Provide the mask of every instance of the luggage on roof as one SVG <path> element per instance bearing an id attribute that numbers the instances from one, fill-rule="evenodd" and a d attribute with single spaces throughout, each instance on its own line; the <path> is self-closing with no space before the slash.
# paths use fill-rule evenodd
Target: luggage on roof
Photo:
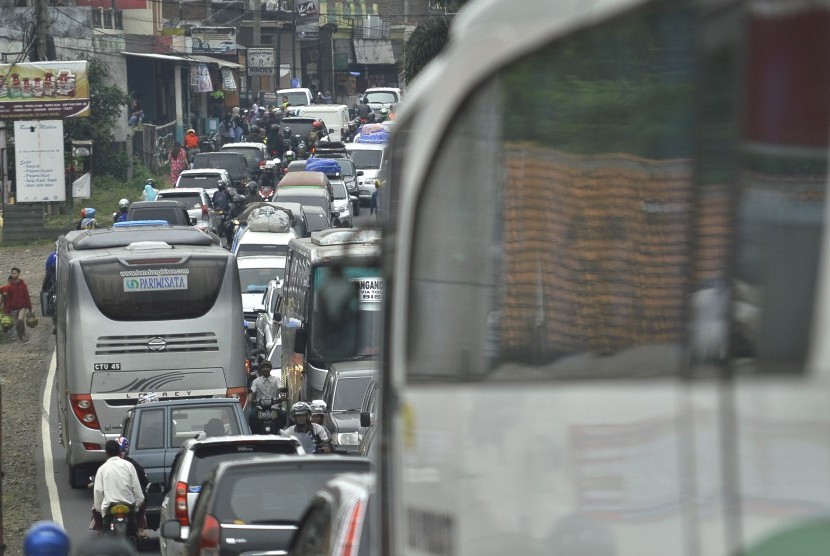
<path id="1" fill-rule="evenodd" d="M 248 217 L 248 229 L 253 232 L 288 232 L 291 228 L 291 220 L 288 213 L 268 206 L 255 209 Z"/>
<path id="2" fill-rule="evenodd" d="M 329 176 L 339 174 L 341 170 L 339 165 L 334 159 L 318 158 L 311 158 L 306 161 L 306 171 L 313 171 L 322 172 Z"/>

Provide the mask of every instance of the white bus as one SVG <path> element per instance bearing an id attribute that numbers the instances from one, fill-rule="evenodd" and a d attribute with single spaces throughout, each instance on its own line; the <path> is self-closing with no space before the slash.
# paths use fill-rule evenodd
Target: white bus
<path id="1" fill-rule="evenodd" d="M 225 396 L 245 399 L 247 392 L 246 351 L 238 272 L 235 257 L 197 228 L 162 226 L 128 226 L 116 228 L 69 232 L 58 241 L 56 332 L 57 371 L 56 383 L 61 440 L 66 450 L 70 486 L 85 487 L 89 476 L 105 458 L 105 442 L 119 435 L 124 414 L 144 392 L 154 392 L 159 399 Z"/>
<path id="2" fill-rule="evenodd" d="M 830 505 L 830 228 L 825 224 L 830 113 L 830 6 L 825 2 L 637 0 L 576 1 L 526 0 L 474 0 L 455 18 L 448 48 L 412 82 L 390 145 L 390 187 L 384 188 L 380 214 L 387 217 L 384 281 L 388 288 L 381 420 L 381 554 L 414 555 L 546 554 L 637 555 L 826 554 Z"/>

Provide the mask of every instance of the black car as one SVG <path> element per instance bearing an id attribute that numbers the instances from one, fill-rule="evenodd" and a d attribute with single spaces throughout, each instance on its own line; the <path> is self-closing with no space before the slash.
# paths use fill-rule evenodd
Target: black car
<path id="1" fill-rule="evenodd" d="M 351 361 L 332 364 L 324 383 L 322 396 L 327 405 L 327 412 L 325 418 L 325 424 L 331 433 L 335 447 L 338 453 L 358 453 L 360 441 L 360 415 L 364 399 L 370 384 L 377 375 L 377 362 L 370 360 L 364 361 Z"/>
<path id="2" fill-rule="evenodd" d="M 277 189 L 274 201 L 277 203 L 286 202 L 297 203 L 302 205 L 315 206 L 320 207 L 329 218 L 330 223 L 332 216 L 332 204 L 327 190 L 320 188 L 306 187 L 289 187 L 284 189 L 280 188 Z"/>
<path id="3" fill-rule="evenodd" d="M 287 550 L 304 512 L 317 491 L 336 475 L 343 473 L 365 473 L 371 471 L 371 462 L 365 458 L 329 455 L 325 456 L 291 456 L 253 457 L 248 460 L 220 463 L 203 484 L 193 512 L 193 517 L 186 543 L 186 553 L 195 556 L 205 550 L 228 556 Z M 162 525 L 161 533 L 164 538 L 176 541 L 181 533 L 181 523 L 177 520 L 167 520 Z"/>
<path id="4" fill-rule="evenodd" d="M 237 192 L 244 191 L 245 186 L 249 180 L 249 170 L 247 161 L 245 156 L 237 152 L 211 152 L 209 153 L 199 153 L 194 158 L 193 165 L 193 169 L 219 168 L 227 171 L 232 181 L 231 185 Z"/>

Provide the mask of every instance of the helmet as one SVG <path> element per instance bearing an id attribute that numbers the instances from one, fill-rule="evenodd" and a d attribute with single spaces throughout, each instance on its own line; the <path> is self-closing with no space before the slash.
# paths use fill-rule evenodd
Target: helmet
<path id="1" fill-rule="evenodd" d="M 284 153 L 284 157 L 286 161 L 290 161 L 294 159 L 295 155 L 295 153 L 291 150 L 289 150 Z"/>
<path id="2" fill-rule="evenodd" d="M 289 127 L 284 127 L 283 130 L 283 135 L 286 137 L 290 137 L 291 135 L 291 128 Z"/>
<path id="3" fill-rule="evenodd" d="M 266 161 L 264 165 L 265 169 L 272 169 L 276 167 L 277 161 L 273 159 Z"/>
<path id="4" fill-rule="evenodd" d="M 129 204 L 129 200 L 125 198 L 123 198 L 119 200 L 119 208 L 128 208 L 130 203 Z"/>
<path id="5" fill-rule="evenodd" d="M 246 190 L 250 193 L 255 193 L 258 187 L 256 182 L 252 181 L 250 181 L 246 186 Z"/>
<path id="6" fill-rule="evenodd" d="M 382 107 L 380 111 L 382 113 L 380 114 L 387 115 L 389 112 L 389 110 L 386 106 Z"/>
<path id="7" fill-rule="evenodd" d="M 14 327 L 14 321 L 13 317 L 9 314 L 3 314 L 0 320 L 0 324 L 3 330 L 7 331 Z"/>
<path id="8" fill-rule="evenodd" d="M 28 313 L 25 320 L 26 324 L 29 328 L 33 328 L 37 327 L 39 322 L 37 317 L 34 313 L 30 312 L 31 313 Z"/>
<path id="9" fill-rule="evenodd" d="M 245 200 L 244 196 L 240 194 L 236 194 L 232 199 L 233 203 L 238 204 L 244 204 Z"/>
<path id="10" fill-rule="evenodd" d="M 188 129 L 186 133 L 188 134 L 192 133 L 195 134 L 195 130 L 193 129 Z"/>
<path id="11" fill-rule="evenodd" d="M 250 127 L 250 132 L 253 133 L 258 133 L 259 131 L 259 130 L 258 126 L 254 125 L 253 125 L 251 126 Z"/>
<path id="12" fill-rule="evenodd" d="M 138 401 L 139 406 L 140 405 L 148 403 L 154 403 L 158 401 L 157 395 L 153 392 L 145 392 L 140 394 Z"/>
<path id="13" fill-rule="evenodd" d="M 311 412 L 311 409 L 308 403 L 300 401 L 294 404 L 291 409 L 291 413 L 292 417 L 295 416 L 304 414 L 310 416 Z"/>
<path id="14" fill-rule="evenodd" d="M 327 409 L 327 405 L 325 401 L 320 399 L 312 401 L 309 405 L 311 410 L 311 415 L 321 414 L 325 413 Z"/>
<path id="15" fill-rule="evenodd" d="M 130 445 L 129 440 L 125 437 L 119 436 L 116 440 L 121 450 L 122 454 L 127 455 L 129 451 Z"/>
<path id="16" fill-rule="evenodd" d="M 155 187 L 155 181 L 152 179 L 147 179 L 145 183 L 145 185 L 150 185 L 153 187 Z"/>
<path id="17" fill-rule="evenodd" d="M 219 180 L 217 184 L 217 188 L 220 190 L 224 190 L 227 186 L 227 182 L 223 179 L 224 180 Z"/>
<path id="18" fill-rule="evenodd" d="M 69 554 L 70 544 L 70 540 L 64 529 L 56 523 L 49 521 L 38 521 L 29 528 L 25 536 L 24 545 L 24 554 L 27 556 L 65 556 Z"/>
<path id="19" fill-rule="evenodd" d="M 320 128 L 322 127 L 322 123 L 318 120 L 317 120 L 312 123 L 312 127 L 315 128 Z"/>

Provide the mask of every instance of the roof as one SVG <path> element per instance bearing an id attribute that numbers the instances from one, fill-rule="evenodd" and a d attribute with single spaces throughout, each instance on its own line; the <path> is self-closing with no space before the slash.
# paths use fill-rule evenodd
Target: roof
<path id="1" fill-rule="evenodd" d="M 204 168 L 202 169 L 193 169 L 185 170 L 181 172 L 180 176 L 190 176 L 194 175 L 196 176 L 212 174 L 221 173 L 228 173 L 227 169 L 219 168 Z"/>
<path id="2" fill-rule="evenodd" d="M 310 186 L 319 187 L 326 187 L 326 182 L 328 178 L 320 171 L 312 171 L 298 170 L 286 174 L 278 183 L 277 188 L 284 187 Z"/>
<path id="3" fill-rule="evenodd" d="M 346 378 L 351 377 L 377 377 L 379 372 L 379 360 L 373 359 L 367 360 L 338 362 L 331 364 L 330 369 L 338 378 L 342 377 Z"/>
<path id="4" fill-rule="evenodd" d="M 352 456 L 343 456 L 335 454 L 329 454 L 323 457 L 310 457 L 306 455 L 285 455 L 261 456 L 257 455 L 246 459 L 219 463 L 215 471 L 215 476 L 219 476 L 231 470 L 243 468 L 264 467 L 271 469 L 280 466 L 315 466 L 359 464 L 363 463 L 371 468 L 372 464 L 368 458 Z"/>
<path id="5" fill-rule="evenodd" d="M 266 150 L 266 146 L 264 143 L 252 142 L 235 142 L 233 143 L 229 143 L 222 146 L 220 150 L 226 150 L 231 151 L 236 148 L 256 148 L 262 150 Z"/>
<path id="6" fill-rule="evenodd" d="M 132 228 L 128 227 L 118 228 L 73 231 L 66 234 L 65 239 L 76 250 L 100 249 L 124 247 L 136 242 L 159 241 L 174 245 L 195 245 L 209 246 L 214 244 L 214 239 L 197 228 L 189 226 L 166 226 Z"/>
<path id="7" fill-rule="evenodd" d="M 388 143 L 347 143 L 346 146 L 347 151 L 356 150 L 382 150 L 388 148 Z"/>

